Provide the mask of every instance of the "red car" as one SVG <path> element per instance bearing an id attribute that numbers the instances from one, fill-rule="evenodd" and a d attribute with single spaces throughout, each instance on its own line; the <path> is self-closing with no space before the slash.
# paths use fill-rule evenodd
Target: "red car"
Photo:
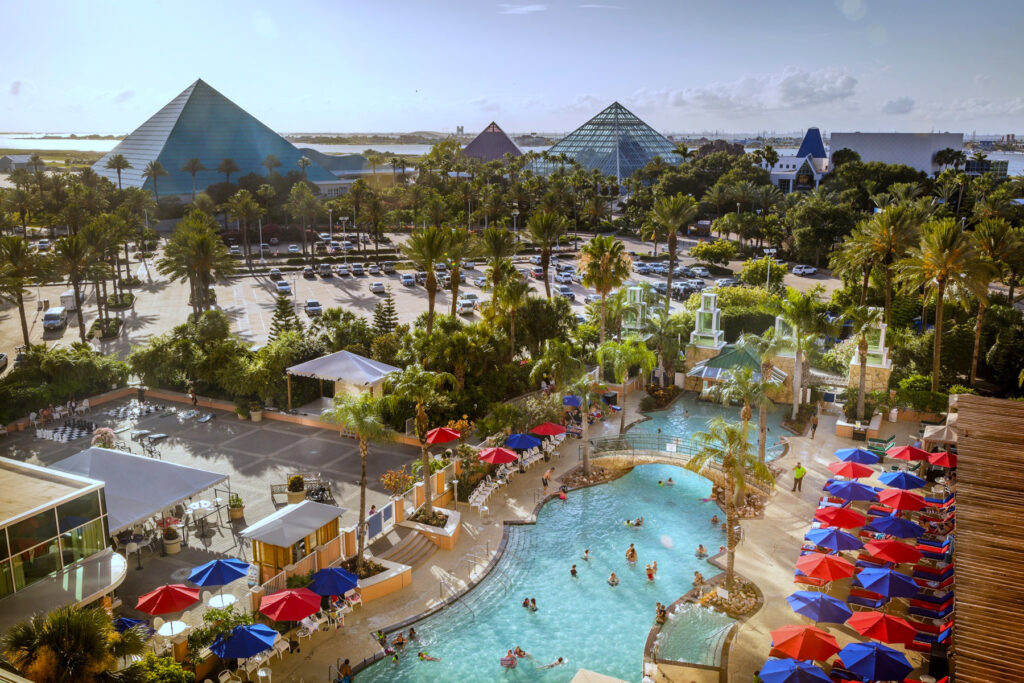
<path id="1" fill-rule="evenodd" d="M 544 274 L 543 269 L 539 268 L 532 268 L 530 271 L 530 275 L 536 279 L 540 280 L 544 280 Z"/>

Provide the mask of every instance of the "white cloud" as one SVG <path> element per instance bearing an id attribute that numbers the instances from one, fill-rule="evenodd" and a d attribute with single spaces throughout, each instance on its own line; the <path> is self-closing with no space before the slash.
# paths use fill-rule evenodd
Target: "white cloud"
<path id="1" fill-rule="evenodd" d="M 927 108 L 930 114 L 937 118 L 947 118 L 962 121 L 966 120 L 971 121 L 985 118 L 1019 116 L 1024 115 L 1024 97 L 1019 96 L 1010 99 L 994 100 L 982 98 L 961 98 L 935 103 Z"/>
<path id="2" fill-rule="evenodd" d="M 136 93 L 134 90 L 126 90 L 121 92 L 114 96 L 113 101 L 118 104 L 123 103 L 135 97 Z"/>
<path id="3" fill-rule="evenodd" d="M 881 111 L 886 114 L 893 115 L 902 115 L 910 113 L 914 108 L 915 102 L 912 98 L 906 97 L 902 97 L 888 101 L 882 106 Z"/>
<path id="4" fill-rule="evenodd" d="M 979 86 L 987 86 L 991 84 L 993 80 L 990 76 L 982 74 L 976 74 L 973 79 L 974 83 Z"/>
<path id="5" fill-rule="evenodd" d="M 518 15 L 527 14 L 545 11 L 548 5 L 542 4 L 498 4 L 500 14 L 513 14 Z"/>
<path id="6" fill-rule="evenodd" d="M 863 0 L 835 0 L 836 8 L 849 20 L 856 21 L 862 19 L 867 12 L 867 8 Z"/>

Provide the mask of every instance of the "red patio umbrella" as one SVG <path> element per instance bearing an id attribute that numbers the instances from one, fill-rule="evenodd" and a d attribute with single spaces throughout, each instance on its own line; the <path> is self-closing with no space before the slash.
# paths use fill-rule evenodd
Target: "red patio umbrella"
<path id="1" fill-rule="evenodd" d="M 857 478 L 868 477 L 874 474 L 874 470 L 867 466 L 856 462 L 848 462 L 838 461 L 827 464 L 828 469 L 838 476 L 842 476 L 850 478 Z"/>
<path id="2" fill-rule="evenodd" d="M 909 461 L 918 460 L 928 460 L 930 453 L 914 446 L 905 446 L 895 447 L 890 448 L 886 451 L 886 455 L 893 458 Z"/>
<path id="3" fill-rule="evenodd" d="M 880 612 L 870 611 L 855 612 L 846 622 L 859 633 L 867 637 L 887 643 L 909 643 L 917 636 L 917 630 L 908 623 L 905 619 Z"/>
<path id="4" fill-rule="evenodd" d="M 826 507 L 817 509 L 814 515 L 815 519 L 829 526 L 841 528 L 856 528 L 864 526 L 867 522 L 866 516 L 848 508 L 830 507 Z"/>
<path id="5" fill-rule="evenodd" d="M 886 489 L 878 493 L 878 498 L 880 502 L 888 506 L 897 510 L 922 510 L 925 506 L 924 498 L 920 495 L 899 489 Z"/>
<path id="6" fill-rule="evenodd" d="M 448 443 L 459 439 L 461 435 L 459 431 L 443 427 L 430 430 L 427 434 L 427 444 L 439 444 Z"/>
<path id="7" fill-rule="evenodd" d="M 772 648 L 769 656 L 786 657 L 801 660 L 813 660 L 824 661 L 836 654 L 840 649 L 834 636 L 823 630 L 814 626 L 804 625 L 790 625 L 771 631 L 772 641 Z"/>
<path id="8" fill-rule="evenodd" d="M 546 422 L 531 429 L 530 432 L 542 436 L 550 436 L 565 433 L 567 429 L 563 426 L 552 422 Z"/>
<path id="9" fill-rule="evenodd" d="M 821 553 L 812 553 L 800 557 L 795 564 L 796 568 L 809 577 L 830 581 L 850 577 L 854 574 L 855 566 L 847 560 L 838 556 Z"/>
<path id="10" fill-rule="evenodd" d="M 921 559 L 922 553 L 910 545 L 894 540 L 877 540 L 868 543 L 864 546 L 868 553 L 874 557 L 888 562 L 901 563 L 909 563 L 916 562 Z"/>
<path id="11" fill-rule="evenodd" d="M 944 451 L 930 454 L 928 460 L 931 464 L 947 468 L 952 468 L 957 466 L 957 455 Z"/>
<path id="12" fill-rule="evenodd" d="M 156 615 L 177 612 L 182 610 L 198 601 L 200 590 L 196 588 L 190 588 L 182 584 L 171 584 L 162 586 L 138 598 L 136 609 L 152 615 Z"/>
<path id="13" fill-rule="evenodd" d="M 493 464 L 506 464 L 518 461 L 518 456 L 512 451 L 505 448 L 498 447 L 494 448 L 486 448 L 479 451 L 478 460 Z"/>
<path id="14" fill-rule="evenodd" d="M 259 611 L 266 616 L 275 621 L 299 621 L 319 611 L 321 603 L 321 597 L 307 588 L 285 590 L 265 596 L 261 600 Z"/>

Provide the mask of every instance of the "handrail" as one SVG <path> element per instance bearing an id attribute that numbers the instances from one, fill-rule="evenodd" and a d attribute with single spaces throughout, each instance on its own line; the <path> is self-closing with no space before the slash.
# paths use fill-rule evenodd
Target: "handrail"
<path id="1" fill-rule="evenodd" d="M 447 589 L 450 597 L 454 598 L 454 602 L 460 604 L 470 612 L 471 616 L 475 619 L 475 612 L 463 601 L 462 597 L 454 587 L 450 585 L 446 579 L 441 578 L 440 581 L 441 588 Z"/>

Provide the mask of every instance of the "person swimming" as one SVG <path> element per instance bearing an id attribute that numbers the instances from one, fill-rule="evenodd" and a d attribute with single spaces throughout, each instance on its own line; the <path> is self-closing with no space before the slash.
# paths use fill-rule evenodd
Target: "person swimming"
<path id="1" fill-rule="evenodd" d="M 645 568 L 646 574 L 649 581 L 654 581 L 654 571 L 652 568 L 651 564 L 647 564 Z"/>
<path id="2" fill-rule="evenodd" d="M 536 602 L 534 598 L 530 598 L 530 610 L 534 612 L 538 611 L 538 606 L 537 608 Z"/>
<path id="3" fill-rule="evenodd" d="M 506 655 L 501 658 L 500 661 L 501 666 L 505 668 L 514 668 L 518 665 L 518 661 L 512 650 L 508 650 Z"/>
<path id="4" fill-rule="evenodd" d="M 641 516 L 634 521 L 633 524 L 634 527 L 642 527 L 644 522 L 644 517 Z"/>
<path id="5" fill-rule="evenodd" d="M 702 544 L 699 544 L 695 554 L 699 558 L 704 558 L 708 556 L 708 552 Z"/>
<path id="6" fill-rule="evenodd" d="M 584 554 L 583 552 L 582 559 L 585 561 L 589 561 L 590 559 L 589 549 L 585 549 Z"/>
<path id="7" fill-rule="evenodd" d="M 417 635 L 414 628 L 410 626 L 408 638 L 410 641 L 416 639 Z"/>
<path id="8" fill-rule="evenodd" d="M 532 657 L 528 652 L 524 651 L 521 647 L 517 646 L 514 651 L 514 655 L 518 658 L 523 658 Z"/>
<path id="9" fill-rule="evenodd" d="M 611 586 L 615 586 L 619 585 L 619 579 L 613 571 L 608 580 L 608 584 Z"/>
<path id="10" fill-rule="evenodd" d="M 392 645 L 399 648 L 404 647 L 408 642 L 406 638 L 400 633 L 392 642 Z"/>
<path id="11" fill-rule="evenodd" d="M 627 519 L 624 521 L 624 525 L 628 527 L 629 527 L 633 526 L 633 522 L 631 519 Z"/>
<path id="12" fill-rule="evenodd" d="M 439 658 L 433 657 L 429 655 L 426 651 L 421 651 L 417 654 L 420 661 L 430 661 L 437 662 L 441 661 Z"/>
<path id="13" fill-rule="evenodd" d="M 670 477 L 666 480 L 665 485 L 669 486 L 673 486 L 675 482 L 674 481 L 671 477 Z"/>
<path id="14" fill-rule="evenodd" d="M 712 525 L 716 525 L 720 524 L 720 521 L 717 515 L 715 515 L 711 518 L 710 522 Z"/>
<path id="15" fill-rule="evenodd" d="M 559 658 L 548 664 L 536 668 L 541 669 L 551 669 L 560 666 L 564 664 L 568 661 L 562 657 L 557 657 Z"/>
<path id="16" fill-rule="evenodd" d="M 530 607 L 530 600 L 527 596 L 527 598 L 524 598 L 524 600 L 522 604 L 522 607 L 529 609 Z"/>
<path id="17" fill-rule="evenodd" d="M 631 564 L 636 563 L 637 561 L 637 553 L 633 543 L 631 543 L 625 554 L 626 561 Z"/>
<path id="18" fill-rule="evenodd" d="M 573 564 L 570 569 L 570 573 L 573 578 L 577 578 L 578 576 L 577 569 L 575 564 Z"/>

